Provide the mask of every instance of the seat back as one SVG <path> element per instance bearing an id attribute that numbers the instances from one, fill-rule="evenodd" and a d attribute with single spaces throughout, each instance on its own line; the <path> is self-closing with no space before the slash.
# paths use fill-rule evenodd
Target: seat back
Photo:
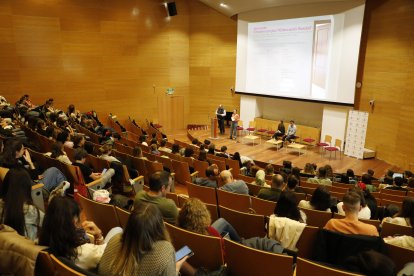
<path id="1" fill-rule="evenodd" d="M 219 205 L 219 209 L 220 217 L 226 219 L 236 230 L 240 237 L 248 238 L 255 237 L 263 237 L 266 235 L 265 224 L 265 220 L 263 215 L 252 214 L 241 212 L 224 207 Z"/>
<path id="2" fill-rule="evenodd" d="M 130 215 L 130 214 L 131 213 L 123 209 L 116 206 L 115 205 L 115 209 L 119 224 L 124 230 Z"/>
<path id="3" fill-rule="evenodd" d="M 312 258 L 315 245 L 316 245 L 316 240 L 319 230 L 319 228 L 317 227 L 306 225 L 296 245 L 298 249 L 298 256 L 300 257 L 309 259 Z"/>
<path id="4" fill-rule="evenodd" d="M 66 265 L 58 259 L 53 255 L 50 255 L 51 260 L 54 266 L 55 271 L 54 275 L 65 276 L 81 276 L 85 274 L 83 274 L 78 272 Z"/>
<path id="5" fill-rule="evenodd" d="M 191 182 L 191 177 L 188 163 L 175 160 L 172 160 L 172 164 L 174 169 L 175 175 L 176 173 L 175 178 L 176 182 L 181 183 L 179 184 L 185 185 L 186 181 Z"/>
<path id="6" fill-rule="evenodd" d="M 330 146 L 332 142 L 332 136 L 328 135 L 325 135 L 325 137 L 324 142 L 329 144 Z"/>
<path id="7" fill-rule="evenodd" d="M 55 274 L 55 270 L 54 265 L 51 258 L 50 257 L 49 253 L 48 253 L 44 251 L 40 251 L 36 259 L 34 275 L 36 276 L 53 275 Z"/>
<path id="8" fill-rule="evenodd" d="M 253 196 L 257 196 L 258 195 L 260 191 L 263 187 L 258 185 L 249 183 L 250 182 L 245 182 L 248 187 L 249 191 L 249 195 Z"/>
<path id="9" fill-rule="evenodd" d="M 256 214 L 264 215 L 265 216 L 269 216 L 274 213 L 274 210 L 276 206 L 276 202 L 265 200 L 255 197 L 251 197 L 251 205 L 252 211 L 253 209 Z"/>
<path id="10" fill-rule="evenodd" d="M 317 263 L 307 260 L 304 259 L 299 257 L 298 259 L 297 257 L 296 268 L 296 276 L 312 276 L 316 275 L 333 276 L 353 276 L 362 275 L 360 274 L 356 274 L 336 269 Z"/>
<path id="11" fill-rule="evenodd" d="M 217 193 L 218 205 L 243 212 L 248 212 L 251 207 L 250 198 L 250 196 L 246 195 L 238 194 L 225 191 L 218 189 L 217 188 Z"/>
<path id="12" fill-rule="evenodd" d="M 389 244 L 386 244 L 388 251 L 388 255 L 394 262 L 396 266 L 396 271 L 400 271 L 405 265 L 406 264 L 410 262 L 413 262 L 413 251 L 407 248 Z"/>
<path id="13" fill-rule="evenodd" d="M 219 218 L 218 209 L 217 205 L 213 204 L 206 204 L 208 203 L 205 204 L 210 213 L 211 219 L 212 222 L 216 221 Z"/>
<path id="14" fill-rule="evenodd" d="M 384 238 L 390 236 L 399 235 L 403 235 L 414 236 L 414 230 L 412 227 L 404 226 L 384 221 L 382 224 L 382 228 L 381 231 L 380 236 Z"/>
<path id="15" fill-rule="evenodd" d="M 309 209 L 301 208 L 302 211 L 306 213 L 307 219 L 306 223 L 309 225 L 321 228 L 323 228 L 326 224 L 332 217 L 332 213 L 330 212 L 320 211 Z"/>
<path id="16" fill-rule="evenodd" d="M 182 229 L 167 223 L 165 223 L 167 229 L 170 235 L 173 244 L 176 250 L 178 250 L 186 245 L 194 252 L 194 256 L 193 256 L 187 260 L 192 266 L 197 267 L 203 267 L 212 270 L 216 269 L 223 264 L 223 256 L 221 246 L 221 239 L 217 237 L 202 235 Z"/>
<path id="17" fill-rule="evenodd" d="M 209 166 L 208 162 L 196 160 L 193 160 L 193 166 L 195 171 L 198 171 L 199 177 L 206 177 L 206 170 Z"/>
<path id="18" fill-rule="evenodd" d="M 117 214 L 113 205 L 105 204 L 93 201 L 81 195 L 78 195 L 79 202 L 84 212 L 87 219 L 93 221 L 102 231 L 103 235 L 105 235 L 113 228 L 119 226 Z"/>
<path id="19" fill-rule="evenodd" d="M 240 173 L 240 168 L 239 161 L 237 160 L 235 160 L 227 158 L 225 160 L 226 166 L 228 166 L 231 170 L 233 175 L 239 175 Z"/>
<path id="20" fill-rule="evenodd" d="M 284 255 L 271 253 L 264 251 L 254 249 L 232 241 L 230 240 L 224 239 L 225 255 L 227 266 L 230 275 L 253 275 L 257 276 L 278 275 L 292 275 L 293 257 Z"/>
<path id="21" fill-rule="evenodd" d="M 380 195 L 382 199 L 383 194 L 386 195 L 391 195 L 402 196 L 406 196 L 407 192 L 407 191 L 396 190 L 388 189 L 381 189 L 380 191 Z"/>
<path id="22" fill-rule="evenodd" d="M 217 200 L 216 189 L 214 188 L 200 186 L 189 182 L 186 182 L 187 189 L 189 197 L 192 198 L 197 198 L 206 203 L 210 204 L 217 205 Z"/>

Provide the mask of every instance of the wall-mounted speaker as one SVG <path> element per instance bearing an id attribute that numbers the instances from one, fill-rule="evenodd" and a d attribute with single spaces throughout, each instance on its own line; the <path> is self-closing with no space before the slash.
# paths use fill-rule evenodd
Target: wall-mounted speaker
<path id="1" fill-rule="evenodd" d="M 168 14 L 169 16 L 173 16 L 177 15 L 177 11 L 176 4 L 175 2 L 169 2 L 168 4 L 167 2 Z"/>

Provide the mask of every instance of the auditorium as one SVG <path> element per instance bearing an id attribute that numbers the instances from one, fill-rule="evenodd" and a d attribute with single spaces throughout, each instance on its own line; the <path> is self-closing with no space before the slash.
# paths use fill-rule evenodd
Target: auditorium
<path id="1" fill-rule="evenodd" d="M 0 275 L 7 275 L 336 275 L 414 275 L 414 148 L 411 142 L 414 99 L 414 2 L 409 0 L 38 0 L 0 0 Z"/>

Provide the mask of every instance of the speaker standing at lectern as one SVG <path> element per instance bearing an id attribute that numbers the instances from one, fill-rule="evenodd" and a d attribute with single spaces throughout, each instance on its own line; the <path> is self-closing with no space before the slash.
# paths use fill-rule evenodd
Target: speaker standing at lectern
<path id="1" fill-rule="evenodd" d="M 224 120 L 226 115 L 226 111 L 222 105 L 220 104 L 216 111 L 216 113 L 218 121 L 220 132 L 220 134 L 224 134 L 225 132 Z"/>

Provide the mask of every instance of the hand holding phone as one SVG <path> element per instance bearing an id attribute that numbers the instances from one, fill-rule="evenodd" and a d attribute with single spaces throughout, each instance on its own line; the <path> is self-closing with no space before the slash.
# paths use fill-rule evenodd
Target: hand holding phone
<path id="1" fill-rule="evenodd" d="M 180 250 L 179 249 L 176 253 L 176 259 L 175 261 L 177 262 L 181 260 L 182 259 L 187 256 L 190 257 L 194 255 L 194 252 L 187 246 L 182 247 Z"/>

